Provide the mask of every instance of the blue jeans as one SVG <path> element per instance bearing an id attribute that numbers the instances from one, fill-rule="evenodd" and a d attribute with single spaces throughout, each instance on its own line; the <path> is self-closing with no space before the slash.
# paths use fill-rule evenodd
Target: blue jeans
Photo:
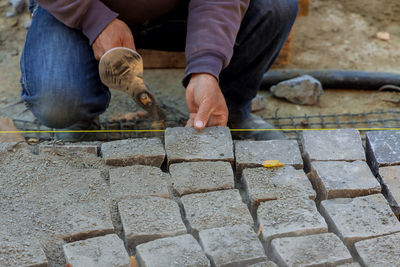
<path id="1" fill-rule="evenodd" d="M 69 28 L 60 22 L 44 9 L 37 7 L 34 11 L 32 24 L 28 32 L 20 63 L 22 76 L 21 80 L 22 90 L 21 95 L 26 105 L 41 122 L 51 128 L 66 128 L 80 122 L 89 120 L 104 112 L 109 105 L 110 97 L 110 90 L 101 83 L 98 73 L 98 63 L 95 59 L 87 38 L 80 31 Z M 220 86 L 228 106 L 230 120 L 245 119 L 250 113 L 249 109 L 251 101 L 256 95 L 261 83 L 263 74 L 267 71 L 274 61 L 288 36 L 298 11 L 297 0 L 252 0 L 243 21 L 235 43 L 233 56 L 228 67 L 223 70 L 220 75 Z M 144 25 L 132 25 L 132 31 L 134 35 L 136 47 L 172 51 L 183 51 L 185 46 L 187 9 L 184 5 L 166 16 Z"/>

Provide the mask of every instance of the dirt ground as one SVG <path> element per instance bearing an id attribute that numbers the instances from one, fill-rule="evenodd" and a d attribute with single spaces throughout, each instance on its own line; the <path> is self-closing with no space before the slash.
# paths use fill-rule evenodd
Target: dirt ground
<path id="1" fill-rule="evenodd" d="M 297 68 L 306 69 L 350 69 L 376 71 L 384 71 L 400 73 L 400 8 L 400 2 L 391 0 L 311 0 L 310 13 L 308 17 L 299 17 L 295 25 L 294 37 L 291 62 L 285 69 Z M 263 92 L 268 102 L 267 109 L 258 113 L 266 117 L 276 114 L 280 116 L 299 114 L 325 114 L 350 112 L 354 113 L 390 109 L 395 109 L 400 105 L 383 101 L 385 99 L 400 99 L 400 93 L 394 92 L 378 92 L 347 90 L 326 90 L 319 103 L 314 106 L 299 106 L 271 97 L 269 93 Z M 0 0 L 0 107 L 6 104 L 14 102 L 19 99 L 20 90 L 19 79 L 19 59 L 23 46 L 26 32 L 22 25 L 30 18 L 28 12 L 13 18 L 5 18 L 6 12 L 12 9 L 6 0 Z M 147 70 L 144 77 L 163 103 L 176 107 L 185 112 L 184 90 L 179 82 L 183 75 L 183 70 Z M 118 93 L 114 93 L 111 105 L 105 116 L 109 117 L 116 113 L 122 113 L 134 110 L 133 102 Z M 375 34 L 380 31 L 390 32 L 391 41 L 382 41 L 377 39 Z"/>

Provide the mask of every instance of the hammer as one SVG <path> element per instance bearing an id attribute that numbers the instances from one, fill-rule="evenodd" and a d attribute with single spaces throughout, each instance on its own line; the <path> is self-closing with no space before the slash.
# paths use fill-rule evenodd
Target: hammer
<path id="1" fill-rule="evenodd" d="M 130 95 L 138 105 L 148 112 L 150 116 L 154 118 L 157 121 L 163 121 L 166 117 L 164 111 L 159 106 L 154 96 L 150 91 L 148 86 L 143 82 L 143 62 L 141 56 L 135 51 L 131 49 L 123 47 L 116 47 L 106 52 L 101 58 L 99 64 L 99 72 L 101 81 L 108 87 L 112 89 L 122 91 Z"/>

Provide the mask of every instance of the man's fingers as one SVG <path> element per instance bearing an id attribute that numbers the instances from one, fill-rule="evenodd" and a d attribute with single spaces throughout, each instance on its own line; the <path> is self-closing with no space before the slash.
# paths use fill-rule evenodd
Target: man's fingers
<path id="1" fill-rule="evenodd" d="M 203 101 L 200 105 L 198 111 L 194 120 L 194 127 L 199 130 L 202 130 L 207 124 L 211 114 L 212 114 L 214 107 L 211 102 L 207 101 Z"/>

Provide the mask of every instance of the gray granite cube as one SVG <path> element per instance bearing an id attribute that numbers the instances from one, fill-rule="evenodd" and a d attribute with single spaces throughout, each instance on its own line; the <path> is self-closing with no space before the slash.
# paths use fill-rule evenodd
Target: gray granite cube
<path id="1" fill-rule="evenodd" d="M 186 195 L 181 198 L 186 212 L 186 216 L 192 230 L 196 233 L 202 230 L 213 228 L 228 226 L 232 226 L 238 224 L 242 224 L 253 225 L 253 220 L 246 206 L 242 201 L 239 191 L 235 189 L 236 190 L 224 190 L 212 192 Z"/>
<path id="2" fill-rule="evenodd" d="M 339 130 L 325 130 L 319 131 L 315 130 L 307 131 L 303 131 L 301 138 L 304 151 L 306 154 L 307 161 L 350 161 L 361 160 L 365 162 L 366 158 L 359 131 L 352 129 L 341 129 Z"/>
<path id="3" fill-rule="evenodd" d="M 160 139 L 156 138 L 142 138 L 138 139 L 130 139 L 107 142 L 102 144 L 101 149 L 102 156 L 104 160 L 107 165 L 122 166 L 134 165 L 138 164 L 143 165 L 149 165 L 157 167 L 161 167 L 165 157 L 165 152 L 164 147 Z"/>
<path id="4" fill-rule="evenodd" d="M 361 262 L 364 266 L 400 266 L 400 233 L 385 236 L 362 241 L 355 243 L 355 247 L 359 256 L 360 256 Z"/>
<path id="5" fill-rule="evenodd" d="M 228 127 L 210 127 L 200 131 L 193 128 L 175 127 L 177 128 L 167 128 L 165 134 L 165 145 L 169 164 L 187 161 L 227 161 L 232 163 L 234 159 L 233 150 L 233 144 L 231 134 Z"/>
<path id="6" fill-rule="evenodd" d="M 348 263 L 335 266 L 337 267 L 360 267 L 360 264 L 356 262 L 352 262 L 354 263 Z"/>
<path id="7" fill-rule="evenodd" d="M 192 266 L 205 267 L 210 266 L 210 264 L 202 249 L 193 236 L 187 234 L 174 237 L 159 239 L 137 246 L 137 259 L 141 267 L 188 267 Z"/>
<path id="8" fill-rule="evenodd" d="M 171 179 L 169 174 L 163 172 L 158 168 L 150 166 L 138 165 L 133 166 L 123 167 L 110 170 L 110 180 L 111 192 L 114 199 L 118 200 L 129 197 L 153 196 L 165 198 L 169 198 L 170 196 Z"/>
<path id="9" fill-rule="evenodd" d="M 386 167 L 383 167 L 379 169 L 380 176 L 386 188 L 387 188 L 386 197 L 388 200 L 390 205 L 395 212 L 397 217 L 399 217 L 400 213 L 400 166 L 390 166 Z"/>
<path id="10" fill-rule="evenodd" d="M 285 167 L 273 168 L 250 168 L 243 171 L 242 181 L 248 196 L 252 210 L 254 211 L 261 202 L 272 200 L 297 197 L 307 197 L 315 200 L 316 194 L 308 178 L 302 170 L 297 170 L 290 166 L 283 166 Z"/>
<path id="11" fill-rule="evenodd" d="M 275 200 L 261 203 L 257 211 L 257 216 L 258 222 L 262 230 L 261 235 L 262 240 L 268 245 L 269 241 L 275 238 L 282 237 L 287 237 L 323 233 L 328 232 L 328 227 L 323 217 L 318 212 L 314 201 L 306 198 L 289 198 L 291 199 Z"/>
<path id="12" fill-rule="evenodd" d="M 225 189 L 234 189 L 234 179 L 232 167 L 228 162 L 184 162 L 170 165 L 169 170 L 171 175 L 173 187 L 179 195 L 183 195 L 193 193 L 207 192 Z"/>
<path id="13" fill-rule="evenodd" d="M 381 186 L 370 170 L 368 165 L 363 161 L 346 162 L 342 161 L 329 161 L 325 162 L 319 161 L 312 162 L 312 171 L 311 180 L 318 193 L 318 199 L 327 200 L 325 199 L 339 198 L 363 196 L 372 194 L 381 193 Z"/>
<path id="14" fill-rule="evenodd" d="M 142 198 L 121 200 L 118 204 L 118 208 L 122 223 L 126 242 L 130 247 L 134 247 L 140 244 L 160 238 L 178 235 L 186 233 L 186 228 L 182 220 L 178 204 L 175 201 L 168 199 L 153 197 L 144 197 Z"/>
<path id="15" fill-rule="evenodd" d="M 271 261 L 264 261 L 266 262 L 262 262 L 254 264 L 247 266 L 248 267 L 278 267 L 278 265 Z"/>
<path id="16" fill-rule="evenodd" d="M 400 232 L 400 223 L 390 208 L 385 198 L 380 194 L 373 195 L 355 198 L 342 198 L 322 201 L 320 210 L 327 222 L 329 226 L 344 242 L 348 247 L 353 248 L 353 243 L 361 240 L 394 233 Z"/>
<path id="17" fill-rule="evenodd" d="M 125 248 L 122 240 L 115 234 L 102 236 L 66 244 L 63 248 L 67 263 L 70 263 L 74 267 L 129 267 L 130 265 L 129 256 Z"/>
<path id="18" fill-rule="evenodd" d="M 400 131 L 392 130 L 387 130 L 385 131 L 371 131 L 366 133 L 366 150 L 368 163 L 376 176 L 379 167 L 394 165 L 400 165 Z"/>
<path id="19" fill-rule="evenodd" d="M 242 170 L 245 168 L 262 167 L 263 161 L 268 160 L 278 160 L 282 163 L 286 165 L 290 165 L 298 169 L 303 169 L 303 162 L 297 141 L 293 140 L 270 140 L 268 141 L 235 141 L 235 148 L 236 170 L 241 174 Z"/>
<path id="20" fill-rule="evenodd" d="M 21 266 L 44 267 L 48 267 L 48 262 L 46 257 L 41 247 L 39 242 L 33 238 L 19 239 L 15 238 L 11 236 L 0 235 L 0 266 Z"/>
<path id="21" fill-rule="evenodd" d="M 280 238 L 272 240 L 270 253 L 272 254 L 275 261 L 281 266 L 335 266 L 339 264 L 350 263 L 353 261 L 352 257 L 347 249 L 338 237 L 332 233 L 323 233 L 325 234 L 309 235 L 310 236 Z"/>
<path id="22" fill-rule="evenodd" d="M 209 229 L 200 231 L 199 236 L 200 242 L 206 254 L 211 259 L 213 266 L 244 266 L 255 263 L 262 262 L 267 260 L 263 247 L 251 226 L 247 225 L 234 225 L 236 226 Z"/>

